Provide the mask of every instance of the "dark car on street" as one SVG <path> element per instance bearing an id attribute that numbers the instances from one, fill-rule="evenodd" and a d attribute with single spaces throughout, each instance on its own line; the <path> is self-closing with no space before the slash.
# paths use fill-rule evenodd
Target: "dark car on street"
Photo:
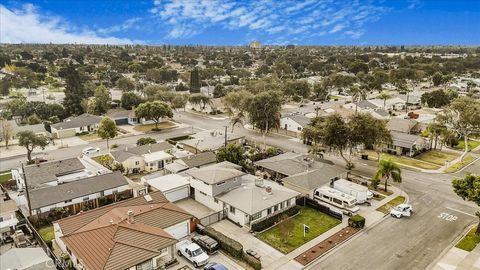
<path id="1" fill-rule="evenodd" d="M 224 265 L 217 263 L 213 262 L 208 264 L 204 267 L 204 270 L 228 270 Z"/>

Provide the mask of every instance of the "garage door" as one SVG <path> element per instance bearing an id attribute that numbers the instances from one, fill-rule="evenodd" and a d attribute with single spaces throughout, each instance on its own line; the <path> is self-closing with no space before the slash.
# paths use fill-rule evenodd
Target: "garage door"
<path id="1" fill-rule="evenodd" d="M 188 221 L 184 221 L 186 222 L 183 222 L 174 226 L 173 226 L 166 229 L 164 230 L 171 235 L 176 239 L 181 239 L 187 236 L 188 236 L 188 230 L 189 232 L 188 225 Z"/>
<path id="2" fill-rule="evenodd" d="M 63 138 L 74 137 L 76 134 L 75 129 L 67 129 L 65 130 L 59 130 L 57 131 L 58 137 L 59 138 Z"/>
<path id="3" fill-rule="evenodd" d="M 128 118 L 119 118 L 115 119 L 116 126 L 117 125 L 128 125 Z"/>
<path id="4" fill-rule="evenodd" d="M 166 197 L 170 202 L 174 202 L 179 200 L 184 199 L 189 197 L 189 187 L 187 186 L 176 190 L 165 192 L 164 193 Z"/>

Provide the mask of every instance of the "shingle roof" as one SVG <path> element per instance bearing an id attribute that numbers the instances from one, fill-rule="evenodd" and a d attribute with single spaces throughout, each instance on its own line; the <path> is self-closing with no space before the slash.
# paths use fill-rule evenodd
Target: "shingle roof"
<path id="1" fill-rule="evenodd" d="M 257 213 L 299 195 L 299 193 L 290 189 L 284 187 L 272 181 L 264 180 L 264 187 L 269 186 L 273 189 L 271 193 L 266 192 L 265 188 L 259 187 L 255 185 L 255 181 L 256 177 L 252 175 L 246 175 L 241 177 L 242 185 L 218 197 L 219 200 L 228 204 L 250 215 Z"/>
<path id="2" fill-rule="evenodd" d="M 168 150 L 174 148 L 172 147 L 174 146 L 167 142 L 158 142 L 160 143 L 132 147 L 124 146 L 119 147 L 117 151 L 113 151 L 110 153 L 114 158 L 117 162 L 122 162 L 133 156 L 139 156 L 151 153 Z"/>
<path id="3" fill-rule="evenodd" d="M 97 124 L 102 120 L 102 117 L 85 113 L 83 114 L 66 120 L 66 121 L 59 123 L 53 124 L 50 126 L 58 130 L 61 129 L 68 129 L 86 126 L 90 125 Z"/>
<path id="4" fill-rule="evenodd" d="M 31 190 L 29 194 L 31 207 L 33 209 L 39 208 L 77 198 L 122 186 L 129 184 L 121 172 L 117 171 L 116 172 L 93 176 L 54 186 Z"/>
<path id="5" fill-rule="evenodd" d="M 148 201 L 143 197 L 138 197 L 89 211 L 57 221 L 64 236 L 61 238 L 73 253 L 84 262 L 88 269 L 125 269 L 157 256 L 162 248 L 173 245 L 177 240 L 163 230 L 167 228 L 190 219 L 192 216 L 182 209 L 173 204 L 168 202 L 161 192 L 154 192 L 149 194 L 152 199 Z M 128 222 L 128 210 L 133 212 L 134 222 Z"/>
<path id="6" fill-rule="evenodd" d="M 393 131 L 391 131 L 392 143 L 394 146 L 398 146 L 406 148 L 411 148 L 417 141 L 417 140 L 421 137 L 417 135 L 413 135 L 405 133 Z"/>
<path id="7" fill-rule="evenodd" d="M 296 113 L 292 114 L 287 114 L 282 117 L 287 117 L 291 119 L 301 126 L 303 127 L 308 125 L 311 121 L 312 119 L 307 117 L 302 114 Z"/>
<path id="8" fill-rule="evenodd" d="M 111 109 L 107 111 L 106 116 L 107 116 L 113 119 L 122 118 L 128 118 L 128 117 L 131 112 L 131 110 L 121 109 Z"/>
<path id="9" fill-rule="evenodd" d="M 367 100 L 362 100 L 357 103 L 358 107 L 366 109 L 367 108 L 373 109 L 377 109 L 378 107 L 378 106 Z"/>
<path id="10" fill-rule="evenodd" d="M 70 158 L 62 160 L 55 161 L 51 161 L 43 163 L 29 165 L 24 167 L 24 172 L 27 178 L 27 181 L 30 188 L 36 187 L 44 183 L 45 183 L 57 180 L 57 176 L 67 174 L 76 171 L 85 169 L 85 167 L 78 158 Z"/>
<path id="11" fill-rule="evenodd" d="M 193 156 L 189 156 L 180 159 L 190 168 L 198 167 L 214 163 L 216 162 L 216 156 L 213 152 L 207 151 L 209 152 L 203 152 Z"/>
<path id="12" fill-rule="evenodd" d="M 312 159 L 306 160 L 306 156 L 302 154 L 290 152 L 288 152 L 269 158 L 258 161 L 254 163 L 257 166 L 265 168 L 282 174 L 286 176 L 290 176 L 295 175 L 309 170 L 320 169 L 327 165 L 321 162 L 310 160 Z"/>
<path id="13" fill-rule="evenodd" d="M 325 165 L 323 168 L 304 172 L 291 176 L 282 179 L 283 182 L 307 190 L 312 190 L 324 185 L 330 183 L 331 179 L 340 175 L 344 172 L 336 167 L 331 165 Z"/>
<path id="14" fill-rule="evenodd" d="M 208 184 L 214 184 L 244 175 L 246 174 L 236 169 L 219 166 L 215 166 L 216 165 L 206 167 L 198 168 L 191 169 L 185 172 L 187 174 L 191 176 L 196 179 L 200 180 Z"/>
<path id="15" fill-rule="evenodd" d="M 387 124 L 387 129 L 391 131 L 396 131 L 406 133 L 410 133 L 414 127 L 415 127 L 418 122 L 417 121 L 412 119 L 392 118 Z"/>

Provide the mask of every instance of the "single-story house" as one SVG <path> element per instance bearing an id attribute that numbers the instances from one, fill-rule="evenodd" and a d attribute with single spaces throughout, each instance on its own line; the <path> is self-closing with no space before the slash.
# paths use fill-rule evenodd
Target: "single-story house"
<path id="1" fill-rule="evenodd" d="M 215 153 L 209 151 L 207 152 L 203 152 L 196 155 L 190 155 L 174 160 L 172 163 L 165 165 L 165 169 L 166 173 L 177 173 L 193 168 L 200 168 L 206 166 L 211 165 L 216 163 L 216 157 Z"/>
<path id="2" fill-rule="evenodd" d="M 168 151 L 172 149 L 174 146 L 167 142 L 160 142 L 158 143 L 132 147 L 126 146 L 121 146 L 115 151 L 110 152 L 110 154 L 117 163 L 121 163 L 125 170 L 125 174 L 137 173 L 145 171 L 151 172 L 163 169 L 165 165 L 172 162 L 173 156 Z"/>
<path id="3" fill-rule="evenodd" d="M 132 112 L 132 110 L 128 110 L 121 108 L 117 108 L 115 109 L 110 109 L 105 115 L 113 120 L 114 120 L 117 126 L 122 125 L 135 124 L 136 122 L 136 118 L 134 124 L 133 121 L 135 119 L 130 118 L 130 116 Z"/>
<path id="4" fill-rule="evenodd" d="M 79 269 L 163 269 L 165 265 L 173 262 L 175 258 L 175 245 L 179 240 L 190 235 L 190 223 L 192 216 L 184 210 L 169 202 L 161 192 L 155 192 L 149 194 L 106 206 L 77 215 L 68 217 L 54 222 L 55 240 L 62 252 L 69 256 L 74 268 Z"/>
<path id="5" fill-rule="evenodd" d="M 102 120 L 102 117 L 85 113 L 84 114 L 74 117 L 66 119 L 62 122 L 51 125 L 51 133 L 54 138 L 61 138 L 74 137 L 77 133 L 88 132 L 94 132 L 98 129 L 100 121 Z"/>
<path id="6" fill-rule="evenodd" d="M 55 268 L 55 265 L 50 257 L 48 257 L 44 250 L 39 247 L 34 248 L 12 248 L 5 252 L 0 255 L 0 269 L 30 270 L 50 270 Z"/>
<path id="7" fill-rule="evenodd" d="M 392 143 L 384 146 L 383 152 L 386 152 L 397 155 L 402 155 L 413 156 L 417 154 L 425 151 L 429 149 L 430 145 L 428 139 L 420 136 L 396 131 L 391 131 Z"/>
<path id="8" fill-rule="evenodd" d="M 395 118 L 391 118 L 387 124 L 387 129 L 391 131 L 393 131 L 410 134 L 418 133 L 420 131 L 420 127 L 418 122 L 416 120 L 412 119 Z"/>
<path id="9" fill-rule="evenodd" d="M 333 165 L 323 164 L 324 166 L 318 169 L 310 170 L 286 177 L 282 179 L 283 186 L 290 189 L 298 192 L 310 198 L 314 198 L 313 197 L 314 190 L 322 186 L 329 184 L 334 180 L 338 179 L 347 172 Z"/>
<path id="10" fill-rule="evenodd" d="M 224 146 L 225 144 L 225 138 L 228 144 L 232 143 L 237 144 L 243 144 L 245 140 L 245 136 L 236 134 L 228 131 L 225 135 L 225 131 L 211 130 L 206 130 L 208 131 L 203 131 L 196 134 L 192 135 L 193 139 L 189 139 L 177 142 L 186 150 L 192 153 L 197 154 L 202 152 L 211 151 L 215 151 Z"/>
<path id="11" fill-rule="evenodd" d="M 172 174 L 164 175 L 156 173 L 142 177 L 142 183 L 148 184 L 151 189 L 155 191 L 161 191 L 170 202 L 173 202 L 187 198 L 190 196 L 190 183 L 186 177 L 178 174 Z"/>
<path id="12" fill-rule="evenodd" d="M 299 194 L 298 192 L 291 190 L 271 181 L 265 181 L 252 175 L 239 171 L 239 166 L 228 162 L 224 162 L 201 168 L 197 168 L 186 171 L 185 173 L 190 176 L 190 185 L 194 192 L 193 196 L 195 200 L 215 211 L 225 211 L 229 219 L 241 226 L 249 226 L 274 214 L 280 213 L 295 205 L 295 199 Z"/>
<path id="13" fill-rule="evenodd" d="M 49 137 L 50 137 L 50 133 L 45 129 L 45 125 L 43 123 L 39 124 L 31 125 L 18 125 L 16 120 L 8 120 L 6 125 L 8 125 L 7 129 L 8 128 L 10 129 L 10 133 L 9 144 L 10 145 L 18 143 L 17 140 L 17 133 L 24 131 L 31 131 L 35 133 L 37 135 L 43 135 Z M 0 124 L 0 134 L 3 134 L 3 124 Z M 0 141 L 4 140 L 3 135 L 0 139 Z"/>
<path id="14" fill-rule="evenodd" d="M 288 131 L 293 132 L 296 134 L 300 134 L 305 126 L 306 126 L 311 122 L 311 118 L 309 118 L 300 113 L 290 113 L 292 114 L 287 114 L 283 115 L 280 119 L 280 128 L 285 130 Z"/>

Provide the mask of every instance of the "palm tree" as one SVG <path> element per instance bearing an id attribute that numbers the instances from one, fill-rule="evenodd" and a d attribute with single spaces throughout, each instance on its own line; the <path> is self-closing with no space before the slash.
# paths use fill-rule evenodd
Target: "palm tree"
<path id="1" fill-rule="evenodd" d="M 387 189 L 388 181 L 391 177 L 395 183 L 396 182 L 400 183 L 402 180 L 400 167 L 395 162 L 390 159 L 384 160 L 386 159 L 384 159 L 379 162 L 377 169 L 377 171 L 373 179 L 377 181 L 384 179 L 385 183 L 385 192 L 387 192 Z"/>
<path id="2" fill-rule="evenodd" d="M 367 90 L 365 87 L 351 86 L 349 89 L 348 93 L 352 96 L 352 100 L 355 104 L 355 110 L 357 113 L 358 108 L 358 104 L 361 100 L 365 100 L 367 97 Z"/>
<path id="3" fill-rule="evenodd" d="M 386 100 L 390 99 L 391 97 L 390 93 L 387 91 L 383 91 L 376 97 L 383 100 L 384 102 L 383 110 L 384 108 L 385 110 L 386 104 Z"/>

